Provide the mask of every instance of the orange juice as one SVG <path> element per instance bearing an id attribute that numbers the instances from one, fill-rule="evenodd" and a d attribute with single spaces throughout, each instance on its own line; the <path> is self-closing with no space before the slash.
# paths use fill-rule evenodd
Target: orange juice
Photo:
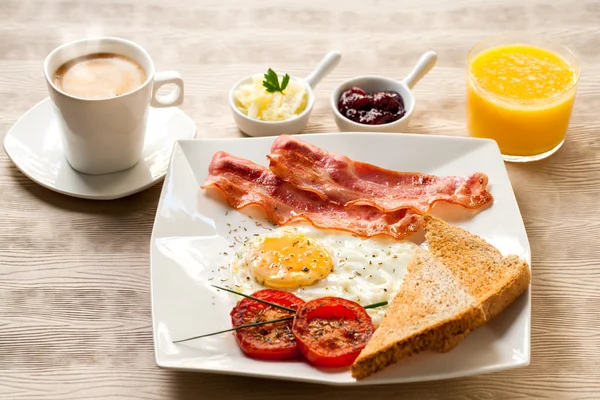
<path id="1" fill-rule="evenodd" d="M 560 55 L 544 48 L 526 44 L 502 44 L 481 51 L 469 59 L 468 68 L 467 101 L 467 124 L 470 134 L 475 137 L 490 138 L 496 140 L 503 155 L 508 159 L 526 158 L 554 152 L 563 143 L 568 126 L 579 73 L 576 67 Z"/>

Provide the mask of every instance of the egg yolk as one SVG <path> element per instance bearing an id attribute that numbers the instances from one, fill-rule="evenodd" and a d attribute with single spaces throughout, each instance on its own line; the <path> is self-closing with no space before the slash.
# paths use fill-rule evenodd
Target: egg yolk
<path id="1" fill-rule="evenodd" d="M 249 268 L 252 275 L 259 284 L 277 289 L 291 289 L 311 285 L 326 277 L 333 270 L 333 261 L 331 256 L 324 246 L 315 240 L 305 235 L 294 232 L 286 232 L 277 236 L 265 236 L 252 243 L 250 249 L 246 252 L 245 261 Z"/>

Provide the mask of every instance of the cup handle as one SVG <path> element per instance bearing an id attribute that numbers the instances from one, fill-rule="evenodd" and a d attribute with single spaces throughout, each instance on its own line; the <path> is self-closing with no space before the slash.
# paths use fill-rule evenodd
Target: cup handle
<path id="1" fill-rule="evenodd" d="M 184 84 L 181 75 L 175 71 L 166 71 L 164 72 L 159 72 L 155 73 L 151 98 L 150 105 L 156 108 L 160 108 L 178 106 L 183 103 L 184 95 Z M 159 95 L 157 93 L 162 86 L 167 84 L 175 84 L 176 86 L 169 94 Z"/>

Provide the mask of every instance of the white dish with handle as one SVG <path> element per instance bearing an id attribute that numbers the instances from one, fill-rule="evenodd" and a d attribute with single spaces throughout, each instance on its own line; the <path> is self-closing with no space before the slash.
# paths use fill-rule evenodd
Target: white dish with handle
<path id="1" fill-rule="evenodd" d="M 407 77 L 400 81 L 394 79 L 377 76 L 361 76 L 345 81 L 333 90 L 331 95 L 330 102 L 337 126 L 343 132 L 351 131 L 372 132 L 405 132 L 408 126 L 410 119 L 415 108 L 415 97 L 411 89 L 433 68 L 437 60 L 437 54 L 431 50 L 423 54 Z M 405 114 L 399 119 L 395 121 L 378 125 L 370 125 L 355 122 L 345 117 L 338 109 L 338 102 L 343 92 L 353 87 L 357 87 L 368 93 L 387 91 L 394 91 L 400 94 L 404 102 Z"/>
<path id="2" fill-rule="evenodd" d="M 313 90 L 323 78 L 329 74 L 339 63 L 341 59 L 341 53 L 336 51 L 331 51 L 323 58 L 312 72 L 305 78 L 290 77 L 290 80 L 294 80 L 302 83 L 306 86 L 307 96 L 306 106 L 300 114 L 286 120 L 278 121 L 265 121 L 252 118 L 240 111 L 239 107 L 239 103 L 236 97 L 236 90 L 243 85 L 251 83 L 253 77 L 249 76 L 242 79 L 233 86 L 229 94 L 229 102 L 235 122 L 239 129 L 249 136 L 259 137 L 264 136 L 273 136 L 285 134 L 296 134 L 303 130 L 307 124 L 311 114 L 315 101 Z"/>

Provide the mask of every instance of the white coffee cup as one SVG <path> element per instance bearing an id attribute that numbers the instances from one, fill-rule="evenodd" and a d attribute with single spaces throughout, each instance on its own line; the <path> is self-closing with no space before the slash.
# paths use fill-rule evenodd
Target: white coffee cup
<path id="1" fill-rule="evenodd" d="M 149 107 L 170 107 L 182 104 L 184 96 L 184 85 L 180 74 L 174 71 L 156 73 L 153 62 L 148 53 L 140 46 L 130 41 L 118 38 L 102 37 L 79 40 L 62 45 L 48 55 L 44 63 L 44 72 L 51 99 L 54 105 L 61 133 L 65 156 L 72 168 L 80 172 L 94 175 L 111 173 L 131 168 L 139 161 L 144 143 Z M 58 68 L 68 61 L 94 53 L 112 53 L 128 57 L 138 63 L 145 71 L 147 79 L 140 87 L 128 93 L 115 97 L 103 99 L 87 99 L 68 94 L 60 90 L 54 83 L 54 75 Z M 158 95 L 157 91 L 165 84 L 176 84 L 174 90 L 164 95 Z"/>

